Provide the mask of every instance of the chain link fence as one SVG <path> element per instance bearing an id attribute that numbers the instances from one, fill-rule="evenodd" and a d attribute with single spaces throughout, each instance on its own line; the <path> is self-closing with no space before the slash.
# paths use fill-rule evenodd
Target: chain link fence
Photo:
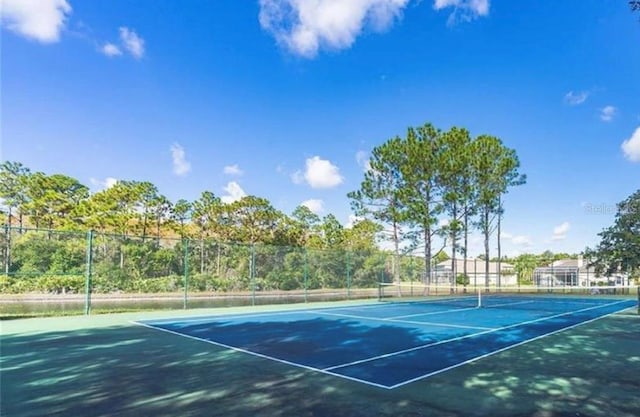
<path id="1" fill-rule="evenodd" d="M 223 243 L 210 239 L 181 239 L 109 234 L 91 231 L 87 233 L 5 227 L 0 236 L 0 308 L 3 315 L 21 311 L 23 315 L 48 309 L 72 313 L 147 309 L 209 307 L 367 298 L 377 298 L 378 283 L 396 281 L 438 284 L 451 282 L 451 275 L 434 265 L 430 281 L 425 278 L 424 258 L 416 256 L 397 256 L 380 250 L 313 249 L 309 248 Z M 481 275 L 479 267 L 475 275 Z"/>

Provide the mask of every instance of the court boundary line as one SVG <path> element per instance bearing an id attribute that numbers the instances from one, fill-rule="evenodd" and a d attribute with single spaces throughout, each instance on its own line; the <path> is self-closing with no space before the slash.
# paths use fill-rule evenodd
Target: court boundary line
<path id="1" fill-rule="evenodd" d="M 362 320 L 379 321 L 383 321 L 387 322 L 423 325 L 439 327 L 446 327 L 466 329 L 477 330 L 486 330 L 495 329 L 490 327 L 478 326 L 468 326 L 462 325 L 441 323 L 435 322 L 425 322 L 405 320 L 400 320 L 392 318 L 380 318 L 346 314 L 325 312 L 319 311 L 314 311 L 309 311 L 315 314 L 349 318 Z"/>
<path id="2" fill-rule="evenodd" d="M 421 313 L 406 315 L 394 316 L 388 318 L 390 319 L 397 319 L 430 315 L 434 315 L 441 314 L 457 312 L 473 310 L 480 308 L 482 308 L 478 306 L 473 307 L 457 308 L 447 310 L 431 312 Z M 536 301 L 532 300 L 530 301 L 525 301 L 505 303 L 484 307 L 487 308 L 495 308 L 503 306 L 522 304 L 533 303 Z"/>
<path id="3" fill-rule="evenodd" d="M 174 316 L 167 318 L 141 318 L 132 321 L 172 322 L 177 320 L 194 321 L 202 320 L 212 318 L 229 318 L 260 317 L 270 315 L 283 315 L 295 313 L 306 313 L 324 310 L 362 309 L 375 308 L 386 309 L 396 307 L 398 303 L 382 303 L 373 299 L 361 301 L 369 301 L 358 304 L 337 306 L 312 307 L 307 303 L 288 310 L 284 310 L 280 309 L 271 311 L 231 313 L 211 314 L 182 315 L 178 316 Z M 242 306 L 249 308 L 259 306 Z M 446 301 L 440 299 L 432 301 Z M 412 301 L 405 304 L 413 303 Z"/>
<path id="4" fill-rule="evenodd" d="M 135 321 L 131 321 L 131 323 L 150 329 L 156 330 L 198 341 L 208 343 L 219 347 L 265 359 L 300 368 L 310 371 L 318 372 L 324 374 L 349 380 L 384 389 L 390 389 L 389 386 L 384 385 L 373 382 L 328 371 L 321 368 L 317 368 L 302 364 L 281 359 L 249 350 L 202 338 L 159 327 L 153 326 L 148 324 Z"/>
<path id="5" fill-rule="evenodd" d="M 617 314 L 617 311 L 609 313 L 584 321 L 543 334 L 530 339 L 525 340 L 512 345 L 507 346 L 487 353 L 436 371 L 390 386 L 388 389 L 395 389 L 411 383 L 426 379 L 428 378 L 468 364 L 505 351 L 521 346 L 530 342 L 536 341 L 580 326 L 586 324 Z"/>
<path id="6" fill-rule="evenodd" d="M 378 301 L 372 301 L 359 304 L 336 306 L 317 307 L 313 308 L 308 304 L 288 310 L 278 310 L 258 312 L 231 313 L 191 315 L 187 315 L 175 316 L 167 318 L 140 318 L 133 321 L 173 322 L 177 320 L 182 320 L 192 322 L 209 319 L 227 318 L 229 319 L 249 317 L 260 317 L 274 315 L 282 315 L 300 313 L 309 313 L 313 312 L 315 315 L 318 311 L 331 310 L 358 309 L 378 308 L 383 309 L 393 308 L 403 304 L 430 304 L 467 298 L 465 297 L 453 297 L 444 299 L 443 298 L 432 300 L 427 303 L 423 302 L 414 302 L 414 301 L 395 303 L 382 303 Z M 255 306 L 243 306 L 246 307 L 257 307 Z"/>
<path id="7" fill-rule="evenodd" d="M 582 312 L 613 305 L 628 301 L 630 300 L 624 300 L 599 306 L 591 307 L 579 310 L 552 315 L 543 317 L 493 329 L 456 337 L 435 342 L 382 355 L 376 356 L 326 368 L 323 369 L 330 370 L 356 365 L 363 363 L 377 360 L 404 354 L 409 352 L 423 349 L 468 338 L 500 331 L 547 320 L 559 317 Z"/>
<path id="8" fill-rule="evenodd" d="M 502 327 L 439 341 L 399 351 L 325 368 L 318 368 L 274 357 L 245 349 L 171 330 L 151 325 L 143 322 L 132 320 L 131 323 L 150 329 L 157 330 L 182 337 L 211 344 L 219 347 L 292 366 L 348 380 L 383 389 L 390 390 L 433 376 L 522 345 L 534 341 L 616 314 L 625 310 L 620 310 L 609 313 L 543 334 L 484 354 L 450 366 L 392 385 L 385 385 L 334 372 L 332 370 L 360 364 L 399 355 L 413 351 L 477 336 L 559 317 L 611 306 L 632 300 L 622 300 L 614 302 L 573 311 L 557 314 Z M 315 312 L 312 310 L 293 310 L 286 313 Z M 221 318 L 226 316 L 210 316 Z M 270 315 L 266 313 L 260 315 Z M 284 314 L 285 312 L 276 312 Z"/>

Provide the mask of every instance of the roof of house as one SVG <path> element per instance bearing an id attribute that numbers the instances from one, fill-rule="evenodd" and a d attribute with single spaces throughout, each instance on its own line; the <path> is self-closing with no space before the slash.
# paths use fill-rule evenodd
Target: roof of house
<path id="1" fill-rule="evenodd" d="M 592 267 L 587 267 L 586 262 L 582 259 L 560 259 L 562 260 L 557 260 L 553 262 L 544 268 L 578 268 L 579 273 L 595 273 L 595 269 Z"/>
<path id="2" fill-rule="evenodd" d="M 467 273 L 485 273 L 485 260 L 474 258 L 476 259 L 467 259 Z M 437 264 L 435 269 L 450 271 L 452 262 L 450 259 Z M 464 259 L 456 259 L 455 268 L 458 274 L 464 272 Z M 489 262 L 489 273 L 497 273 L 498 269 L 498 262 Z M 510 263 L 500 262 L 501 271 L 511 270 L 515 267 Z"/>

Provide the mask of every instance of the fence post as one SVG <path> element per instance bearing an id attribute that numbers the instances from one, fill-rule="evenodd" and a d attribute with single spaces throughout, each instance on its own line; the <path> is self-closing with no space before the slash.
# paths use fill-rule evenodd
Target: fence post
<path id="1" fill-rule="evenodd" d="M 94 231 L 90 229 L 87 233 L 87 244 L 86 259 L 86 263 L 85 298 L 85 315 L 89 315 L 91 310 L 91 288 L 92 272 L 93 250 L 93 239 Z"/>
<path id="2" fill-rule="evenodd" d="M 351 284 L 350 267 L 350 254 L 348 250 L 346 253 L 346 268 L 347 288 L 347 297 L 349 300 L 351 295 L 350 288 Z"/>
<path id="3" fill-rule="evenodd" d="M 255 305 L 256 290 L 255 273 L 255 244 L 251 244 L 250 263 L 250 279 L 252 291 L 252 305 L 256 306 Z"/>
<path id="4" fill-rule="evenodd" d="M 4 259 L 5 265 L 5 269 L 4 273 L 8 276 L 10 271 L 11 248 L 11 228 L 9 223 L 5 224 L 5 236 L 6 244 L 5 261 Z"/>
<path id="5" fill-rule="evenodd" d="M 183 239 L 183 247 L 184 252 L 183 256 L 184 270 L 183 272 L 184 276 L 184 286 L 183 305 L 183 309 L 188 309 L 188 286 L 189 264 L 189 239 Z"/>
<path id="6" fill-rule="evenodd" d="M 304 251 L 303 280 L 304 294 L 304 298 L 305 304 L 308 300 L 307 290 L 308 286 L 308 251 L 306 247 L 305 246 Z"/>

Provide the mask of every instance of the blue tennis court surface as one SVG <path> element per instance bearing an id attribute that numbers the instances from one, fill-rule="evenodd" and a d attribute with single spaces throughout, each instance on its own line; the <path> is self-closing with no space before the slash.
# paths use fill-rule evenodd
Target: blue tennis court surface
<path id="1" fill-rule="evenodd" d="M 411 303 L 385 303 L 303 310 L 139 321 L 138 324 L 284 363 L 384 388 L 391 389 L 428 377 L 553 333 L 561 331 L 637 305 L 636 300 L 615 298 L 577 298 L 565 299 L 518 296 L 513 298 L 502 297 L 479 308 L 466 297 Z"/>

